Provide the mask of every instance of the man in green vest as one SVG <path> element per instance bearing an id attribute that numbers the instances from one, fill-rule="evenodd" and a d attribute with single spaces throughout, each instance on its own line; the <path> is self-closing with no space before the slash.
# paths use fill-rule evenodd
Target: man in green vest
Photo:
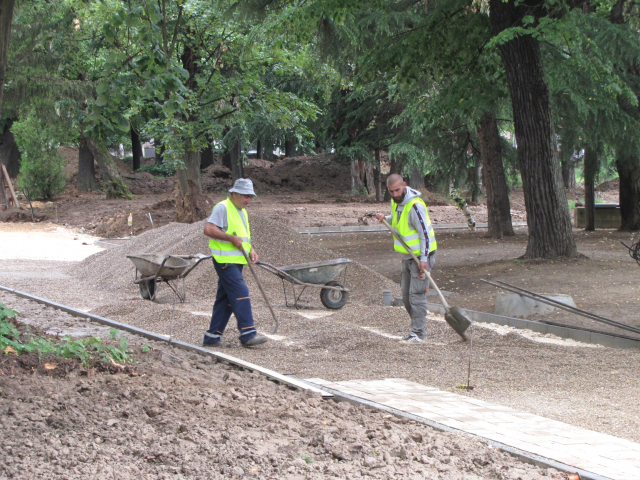
<path id="1" fill-rule="evenodd" d="M 204 348 L 214 348 L 231 345 L 222 341 L 222 336 L 232 313 L 236 316 L 242 346 L 247 347 L 258 345 L 267 341 L 267 336 L 258 336 L 254 325 L 248 288 L 243 278 L 242 271 L 247 262 L 241 250 L 246 252 L 251 263 L 258 262 L 258 255 L 251 243 L 250 226 L 246 208 L 255 195 L 251 180 L 239 178 L 235 181 L 230 197 L 215 206 L 205 226 L 204 234 L 210 238 L 209 247 L 212 254 L 214 266 L 219 278 L 216 300 L 214 304 L 210 328 L 205 333 L 203 343 Z"/>
<path id="2" fill-rule="evenodd" d="M 431 270 L 434 264 L 437 247 L 434 231 L 428 213 L 425 202 L 420 198 L 421 193 L 408 187 L 401 176 L 397 174 L 391 174 L 387 180 L 387 187 L 391 196 L 391 205 L 392 215 L 386 216 L 382 213 L 377 213 L 376 217 L 381 223 L 383 218 L 392 224 L 407 245 L 420 260 L 420 268 L 410 254 L 394 236 L 394 250 L 402 255 L 401 284 L 404 305 L 411 318 L 411 332 L 400 341 L 407 344 L 419 344 L 427 338 L 426 325 L 426 317 L 428 313 L 426 295 L 429 285 L 429 280 L 422 272 Z"/>

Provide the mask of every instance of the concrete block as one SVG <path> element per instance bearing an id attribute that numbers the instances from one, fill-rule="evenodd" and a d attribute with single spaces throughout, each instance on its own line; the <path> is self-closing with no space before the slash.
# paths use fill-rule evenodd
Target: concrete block
<path id="1" fill-rule="evenodd" d="M 555 335 L 561 338 L 571 338 L 570 335 L 570 330 L 566 328 L 552 325 L 548 325 L 548 333 L 551 334 Z"/>
<path id="2" fill-rule="evenodd" d="M 548 325 L 543 323 L 533 321 L 529 321 L 531 322 L 528 322 L 528 328 L 533 331 L 539 333 L 543 334 L 547 334 L 548 332 Z"/>
<path id="3" fill-rule="evenodd" d="M 595 204 L 595 228 L 616 228 L 620 227 L 621 221 L 620 209 L 618 204 Z M 582 228 L 586 227 L 586 211 L 584 207 L 576 207 L 574 211 L 574 225 L 578 228 Z"/>
<path id="4" fill-rule="evenodd" d="M 613 342 L 614 349 L 615 348 L 636 348 L 636 349 L 640 348 L 640 341 L 622 338 L 620 338 L 614 337 Z"/>
<path id="5" fill-rule="evenodd" d="M 574 339 L 573 340 L 585 343 L 592 343 L 591 340 L 591 332 L 573 329 L 569 329 L 570 331 L 570 335 L 568 338 Z"/>
<path id="6" fill-rule="evenodd" d="M 616 337 L 611 337 L 611 336 L 592 332 L 591 335 L 591 343 L 599 344 L 607 347 L 614 348 L 614 338 Z"/>
<path id="7" fill-rule="evenodd" d="M 519 329 L 527 329 L 529 328 L 528 324 L 530 323 L 525 320 L 522 320 L 514 318 L 511 318 L 508 323 L 511 327 Z"/>
<path id="8" fill-rule="evenodd" d="M 494 312 L 497 315 L 521 318 L 526 318 L 535 315 L 546 315 L 556 310 L 556 308 L 547 304 L 524 297 L 518 294 L 497 292 Z M 577 307 L 571 296 L 562 294 L 545 294 L 545 296 L 570 306 Z"/>

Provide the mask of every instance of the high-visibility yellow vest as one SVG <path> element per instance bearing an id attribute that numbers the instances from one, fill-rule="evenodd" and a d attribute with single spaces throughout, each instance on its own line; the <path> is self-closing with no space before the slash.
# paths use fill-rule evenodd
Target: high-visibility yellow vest
<path id="1" fill-rule="evenodd" d="M 226 208 L 228 226 L 225 233 L 231 235 L 235 232 L 236 235 L 242 238 L 244 248 L 248 256 L 251 250 L 251 243 L 249 221 L 248 215 L 246 209 L 242 209 L 246 223 L 246 228 L 235 205 L 228 199 L 221 202 Z M 242 254 L 231 242 L 212 238 L 209 242 L 209 247 L 216 262 L 220 263 L 247 264 L 246 260 Z"/>
<path id="2" fill-rule="evenodd" d="M 391 199 L 392 217 L 392 227 L 396 229 L 403 240 L 413 251 L 416 256 L 420 257 L 420 239 L 417 230 L 413 230 L 409 227 L 408 218 L 410 212 L 416 202 L 422 204 L 425 208 L 426 217 L 424 220 L 427 233 L 429 240 L 429 254 L 437 249 L 437 247 L 434 230 L 429 217 L 425 202 L 419 197 L 415 197 L 406 204 L 403 209 L 399 219 L 397 217 L 397 204 Z M 394 248 L 396 252 L 407 254 L 409 253 L 394 236 Z"/>

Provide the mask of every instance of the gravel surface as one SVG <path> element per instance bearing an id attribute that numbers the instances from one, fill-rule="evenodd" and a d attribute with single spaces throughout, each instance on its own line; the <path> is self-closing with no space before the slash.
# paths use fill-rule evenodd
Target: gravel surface
<path id="1" fill-rule="evenodd" d="M 285 308 L 281 280 L 263 271 L 260 275 L 280 319 L 279 335 L 263 346 L 252 350 L 239 348 L 234 319 L 225 336 L 236 345 L 228 350 L 230 354 L 267 367 L 303 378 L 319 377 L 329 380 L 368 379 L 400 377 L 467 395 L 634 441 L 640 441 L 638 410 L 640 351 L 577 347 L 568 342 L 540 343 L 516 333 L 474 327 L 472 384 L 477 388 L 468 394 L 455 388 L 465 382 L 469 348 L 447 325 L 430 315 L 428 343 L 420 346 L 399 345 L 394 338 L 407 333 L 410 321 L 404 309 L 379 306 L 383 288 L 398 294 L 398 285 L 357 263 L 349 267 L 346 285 L 353 290 L 349 302 L 342 310 L 330 311 L 320 306 L 317 291 L 310 292 L 307 307 L 299 312 Z M 171 291 L 165 286 L 161 287 L 157 304 L 142 300 L 136 286 L 131 284 L 134 269 L 125 255 L 129 253 L 206 253 L 206 242 L 202 236 L 202 224 L 188 225 L 171 224 L 139 236 L 127 246 L 101 252 L 77 264 L 39 264 L 39 269 L 29 277 L 29 263 L 14 262 L 17 271 L 0 271 L 0 283 L 76 307 L 92 308 L 94 313 L 167 335 L 171 330 Z M 337 257 L 332 252 L 310 243 L 307 237 L 296 234 L 274 221 L 252 215 L 252 233 L 261 258 L 276 266 Z M 187 278 L 188 302 L 176 305 L 172 335 L 198 345 L 208 325 L 216 284 L 215 272 L 206 261 Z M 273 326 L 270 316 L 251 278 L 247 273 L 257 325 L 265 333 Z M 59 271 L 66 267 L 66 277 Z"/>
<path id="2" fill-rule="evenodd" d="M 390 479 L 397 478 L 529 480 L 560 477 L 559 471 L 527 465 L 466 434 L 437 432 L 432 428 L 364 407 L 324 400 L 309 392 L 288 390 L 255 373 L 251 373 L 193 354 L 151 342 L 152 352 L 135 356 L 136 375 L 102 374 L 77 368 L 62 379 L 10 369 L 0 376 L 0 420 L 4 435 L 0 436 L 0 478 L 63 478 L 67 479 L 104 478 L 136 479 L 141 478 L 244 478 L 321 479 L 329 477 Z M 0 298 L 22 312 L 21 321 L 48 328 L 59 326 L 77 328 L 67 314 L 3 293 Z M 144 344 L 146 340 L 125 333 L 131 343 Z M 92 334 L 106 333 L 104 327 L 96 327 Z"/>

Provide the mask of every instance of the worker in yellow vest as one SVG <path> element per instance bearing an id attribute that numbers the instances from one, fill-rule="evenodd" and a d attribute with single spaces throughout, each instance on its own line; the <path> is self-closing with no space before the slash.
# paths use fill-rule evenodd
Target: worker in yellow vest
<path id="1" fill-rule="evenodd" d="M 386 216 L 382 213 L 377 213 L 376 217 L 381 223 L 383 218 L 392 224 L 407 245 L 420 260 L 420 269 L 409 253 L 394 236 L 394 250 L 402 255 L 401 284 L 404 305 L 411 318 L 411 332 L 400 341 L 407 344 L 419 344 L 427 338 L 426 325 L 426 318 L 428 313 L 426 295 L 429 285 L 429 280 L 421 271 L 430 272 L 434 264 L 437 247 L 434 231 L 430 220 L 425 202 L 420 198 L 421 193 L 407 186 L 400 174 L 390 174 L 387 180 L 387 187 L 392 199 L 391 204 L 392 215 Z"/>
<path id="2" fill-rule="evenodd" d="M 248 263 L 241 250 L 245 250 L 251 263 L 258 262 L 258 255 L 251 242 L 250 226 L 246 208 L 255 195 L 251 180 L 240 178 L 235 181 L 234 186 L 229 191 L 231 196 L 215 206 L 205 226 L 204 234 L 210 238 L 209 247 L 211 251 L 214 265 L 219 279 L 216 299 L 214 304 L 210 328 L 205 332 L 203 344 L 204 348 L 217 348 L 221 346 L 232 346 L 228 343 L 222 341 L 222 336 L 232 313 L 237 319 L 241 345 L 248 348 L 266 342 L 268 337 L 257 335 L 251 308 L 249 291 L 242 274 L 243 267 Z"/>

